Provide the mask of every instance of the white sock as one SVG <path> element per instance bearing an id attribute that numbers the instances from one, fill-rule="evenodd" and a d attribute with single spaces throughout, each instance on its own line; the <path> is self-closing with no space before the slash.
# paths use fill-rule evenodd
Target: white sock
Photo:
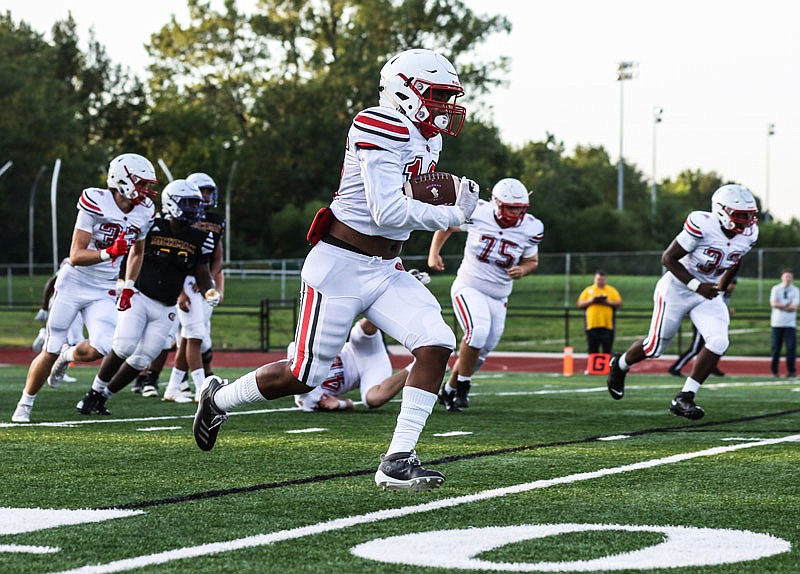
<path id="1" fill-rule="evenodd" d="M 31 395 L 23 390 L 21 397 L 18 404 L 32 406 L 34 403 L 36 395 Z"/>
<path id="2" fill-rule="evenodd" d="M 682 389 L 682 392 L 690 392 L 696 395 L 701 385 L 702 384 L 690 377 L 687 377 L 686 381 Z"/>
<path id="3" fill-rule="evenodd" d="M 457 382 L 462 382 L 470 383 L 471 381 L 471 376 L 457 375 Z"/>
<path id="4" fill-rule="evenodd" d="M 444 389 L 446 393 L 452 393 L 456 391 L 456 389 L 451 386 L 449 380 L 445 385 Z"/>
<path id="5" fill-rule="evenodd" d="M 61 358 L 68 362 L 72 362 L 75 360 L 74 357 L 75 346 L 70 346 L 62 351 L 60 354 Z"/>
<path id="6" fill-rule="evenodd" d="M 225 412 L 244 405 L 266 400 L 259 390 L 256 381 L 256 371 L 251 371 L 233 382 L 219 389 L 214 397 L 214 402 L 219 409 Z"/>
<path id="7" fill-rule="evenodd" d="M 98 378 L 98 376 L 95 376 L 91 388 L 97 392 L 102 394 L 105 396 L 110 396 L 114 393 L 109 393 L 107 388 L 109 383 Z"/>
<path id="8" fill-rule="evenodd" d="M 626 357 L 626 353 L 622 353 L 619 358 L 618 361 L 618 365 L 621 370 L 626 371 L 629 369 L 629 365 L 627 362 Z"/>
<path id="9" fill-rule="evenodd" d="M 205 372 L 202 367 L 191 372 L 191 377 L 194 384 L 195 389 L 199 392 L 201 390 L 205 376 Z"/>
<path id="10" fill-rule="evenodd" d="M 397 423 L 391 443 L 387 450 L 387 454 L 399 452 L 410 452 L 414 449 L 427 420 L 437 401 L 437 395 L 414 387 L 403 387 L 401 408 L 397 419 Z"/>
<path id="11" fill-rule="evenodd" d="M 165 393 L 170 393 L 177 392 L 180 387 L 180 383 L 182 382 L 186 372 L 175 367 L 173 367 L 170 376 L 167 388 Z"/>

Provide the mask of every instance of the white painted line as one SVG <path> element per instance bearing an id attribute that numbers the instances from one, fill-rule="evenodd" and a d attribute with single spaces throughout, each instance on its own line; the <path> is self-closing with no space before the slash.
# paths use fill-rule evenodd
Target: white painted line
<path id="1" fill-rule="evenodd" d="M 44 554 L 55 553 L 59 551 L 59 547 L 22 545 L 8 544 L 0 544 L 0 553 L 14 553 L 37 554 Z"/>
<path id="2" fill-rule="evenodd" d="M 135 429 L 140 432 L 147 432 L 167 430 L 179 430 L 183 427 L 179 426 L 163 426 L 159 427 L 158 426 L 154 427 L 147 427 Z"/>
<path id="3" fill-rule="evenodd" d="M 103 574 L 131 570 L 178 560 L 267 545 L 282 541 L 291 540 L 359 525 L 431 511 L 559 485 L 567 484 L 634 471 L 648 469 L 702 457 L 724 454 L 742 449 L 792 442 L 800 442 L 800 434 L 760 441 L 756 443 L 744 443 L 679 454 L 621 466 L 514 485 L 451 498 L 447 498 L 416 505 L 376 511 L 356 516 L 334 519 L 324 522 L 265 534 L 261 534 L 222 542 L 210 543 L 124 559 L 100 565 L 90 565 L 57 573 L 62 574 Z"/>
<path id="4" fill-rule="evenodd" d="M 440 437 L 446 437 L 461 436 L 470 435 L 474 433 L 470 431 L 448 431 L 450 432 L 438 433 L 434 433 L 433 436 Z"/>
<path id="5" fill-rule="evenodd" d="M 284 432 L 288 434 L 313 433 L 320 432 L 324 432 L 328 430 L 327 428 L 317 427 L 313 427 L 309 428 L 303 429 L 288 430 Z"/>
<path id="6" fill-rule="evenodd" d="M 735 441 L 739 442 L 748 441 L 756 442 L 757 441 L 764 440 L 763 438 L 755 437 L 727 437 L 719 439 L 722 441 Z"/>
<path id="7" fill-rule="evenodd" d="M 619 435 L 612 435 L 598 438 L 597 440 L 602 441 L 610 441 L 623 440 L 631 437 L 630 436 L 630 435 L 621 434 Z"/>

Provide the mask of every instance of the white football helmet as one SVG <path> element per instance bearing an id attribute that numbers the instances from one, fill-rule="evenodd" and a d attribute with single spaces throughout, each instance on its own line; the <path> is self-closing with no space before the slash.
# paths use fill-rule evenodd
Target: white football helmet
<path id="1" fill-rule="evenodd" d="M 162 212 L 167 219 L 177 219 L 192 223 L 201 220 L 203 215 L 203 197 L 198 187 L 194 184 L 184 179 L 176 179 L 168 184 L 162 192 L 161 199 L 161 204 Z"/>
<path id="2" fill-rule="evenodd" d="M 411 49 L 392 57 L 383 67 L 380 73 L 379 104 L 400 111 L 418 125 L 423 137 L 430 138 L 441 132 L 453 136 L 457 136 L 463 125 L 467 110 L 454 102 L 465 93 L 455 69 L 445 57 L 433 51 L 424 49 Z"/>
<path id="3" fill-rule="evenodd" d="M 155 171 L 151 162 L 141 155 L 133 153 L 127 153 L 115 157 L 110 163 L 107 178 L 107 185 L 109 189 L 114 189 L 130 200 L 134 205 L 138 205 L 147 198 L 153 199 L 158 195 L 155 187 L 157 180 Z"/>
<path id="4" fill-rule="evenodd" d="M 722 186 L 715 191 L 711 198 L 712 211 L 718 218 L 723 229 L 739 234 L 746 232 L 757 223 L 757 203 L 750 190 L 743 186 L 736 184 L 729 184 Z"/>
<path id="5" fill-rule="evenodd" d="M 216 183 L 208 174 L 201 172 L 196 172 L 187 176 L 186 180 L 196 185 L 200 190 L 203 196 L 204 209 L 212 209 L 217 207 L 218 203 L 218 191 Z"/>
<path id="6" fill-rule="evenodd" d="M 497 182 L 492 190 L 492 198 L 494 205 L 495 218 L 502 227 L 509 227 L 517 225 L 523 220 L 530 203 L 529 199 L 530 193 L 526 188 L 519 180 L 512 178 L 504 178 Z M 516 213 L 509 213 L 506 208 L 521 208 L 525 208 Z"/>

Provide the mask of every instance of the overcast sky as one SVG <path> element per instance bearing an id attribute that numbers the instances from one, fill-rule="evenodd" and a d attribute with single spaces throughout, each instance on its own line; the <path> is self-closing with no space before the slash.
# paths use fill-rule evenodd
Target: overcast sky
<path id="1" fill-rule="evenodd" d="M 576 145 L 603 145 L 616 162 L 620 143 L 620 83 L 616 81 L 616 63 L 626 60 L 639 62 L 639 77 L 624 83 L 624 156 L 648 177 L 653 176 L 653 107 L 663 108 L 663 120 L 656 128 L 655 177 L 673 177 L 686 168 L 715 171 L 727 179 L 748 186 L 765 201 L 778 219 L 800 218 L 800 195 L 797 191 L 795 169 L 800 148 L 800 35 L 796 32 L 800 6 L 781 0 L 675 0 L 657 3 L 638 0 L 548 0 L 464 0 L 478 14 L 505 14 L 513 24 L 512 34 L 495 37 L 480 52 L 486 59 L 502 53 L 512 58 L 508 84 L 492 94 L 492 114 L 506 142 L 515 145 L 542 140 L 548 131 L 564 142 L 570 152 Z M 148 62 L 142 45 L 175 13 L 179 21 L 186 21 L 186 0 L 140 0 L 133 2 L 82 0 L 67 8 L 62 0 L 3 0 L 0 10 L 9 10 L 15 20 L 24 19 L 39 31 L 48 33 L 53 22 L 72 11 L 84 42 L 91 25 L 112 59 L 141 73 Z M 241 9 L 252 12 L 257 0 L 238 0 Z M 775 123 L 775 135 L 767 137 L 769 123 Z M 463 103 L 470 107 L 468 94 Z"/>

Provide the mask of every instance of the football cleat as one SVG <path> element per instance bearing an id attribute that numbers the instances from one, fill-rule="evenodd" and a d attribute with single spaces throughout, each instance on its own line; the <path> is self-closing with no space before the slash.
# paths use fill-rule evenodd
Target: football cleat
<path id="1" fill-rule="evenodd" d="M 159 397 L 158 393 L 157 386 L 149 383 L 142 386 L 141 393 L 141 397 Z"/>
<path id="2" fill-rule="evenodd" d="M 187 396 L 179 390 L 175 389 L 168 389 L 164 393 L 161 401 L 166 401 L 178 403 L 189 403 L 194 401 L 191 395 Z"/>
<path id="3" fill-rule="evenodd" d="M 14 412 L 11 419 L 12 422 L 21 423 L 26 423 L 30 422 L 30 414 L 32 410 L 33 405 L 29 405 L 18 403 Z"/>
<path id="4" fill-rule="evenodd" d="M 618 364 L 621 353 L 614 353 L 610 361 L 609 368 L 610 366 L 609 373 L 607 380 L 607 387 L 609 392 L 613 399 L 618 400 L 622 399 L 624 395 L 624 389 L 626 372 L 620 368 Z"/>
<path id="5" fill-rule="evenodd" d="M 445 479 L 444 475 L 437 471 L 425 469 L 414 451 L 409 452 L 400 452 L 381 456 L 381 462 L 375 476 L 375 483 L 385 490 L 400 490 L 423 491 L 431 490 L 440 487 Z"/>
<path id="6" fill-rule="evenodd" d="M 130 391 L 137 394 L 141 394 L 143 387 L 147 383 L 149 379 L 147 375 L 139 374 L 133 384 Z"/>
<path id="7" fill-rule="evenodd" d="M 94 413 L 102 415 L 111 415 L 111 411 L 106 408 L 105 403 L 107 399 L 103 394 L 93 389 L 92 389 L 84 395 L 83 399 L 76 404 L 76 408 L 79 413 L 86 415 Z"/>
<path id="8" fill-rule="evenodd" d="M 460 408 L 455 405 L 456 391 L 446 391 L 446 385 L 443 385 L 439 393 L 438 397 L 438 401 L 445 407 L 448 412 L 460 412 L 462 408 Z"/>
<path id="9" fill-rule="evenodd" d="M 461 410 L 469 408 L 469 399 L 468 397 L 471 385 L 470 381 L 457 381 L 455 394 L 455 398 L 453 400 L 453 406 Z"/>
<path id="10" fill-rule="evenodd" d="M 694 403 L 694 393 L 688 392 L 680 392 L 672 401 L 669 409 L 675 416 L 683 416 L 691 420 L 702 419 L 705 413 L 703 409 Z"/>
<path id="11" fill-rule="evenodd" d="M 69 344 L 65 343 L 62 347 L 61 351 L 51 369 L 50 374 L 47 379 L 47 383 L 50 387 L 55 388 L 59 387 L 64 380 L 64 377 L 69 366 L 69 361 L 63 356 L 65 351 L 71 346 Z"/>
<path id="12" fill-rule="evenodd" d="M 40 353 L 44 345 L 46 334 L 46 329 L 41 327 L 38 333 L 32 344 L 32 350 L 36 353 Z"/>
<path id="13" fill-rule="evenodd" d="M 210 451 L 214 446 L 221 425 L 228 420 L 228 414 L 218 409 L 214 403 L 213 398 L 217 391 L 228 383 L 219 377 L 211 375 L 204 380 L 196 414 L 193 425 L 193 432 L 197 445 L 201 450 Z"/>
<path id="14" fill-rule="evenodd" d="M 719 369 L 720 368 L 715 367 L 711 372 L 712 375 L 715 376 L 720 377 L 724 377 L 725 375 L 726 374 Z"/>
<path id="15" fill-rule="evenodd" d="M 676 369 L 672 367 L 671 366 L 668 370 L 669 374 L 676 377 L 683 378 L 684 376 L 679 369 Z"/>

